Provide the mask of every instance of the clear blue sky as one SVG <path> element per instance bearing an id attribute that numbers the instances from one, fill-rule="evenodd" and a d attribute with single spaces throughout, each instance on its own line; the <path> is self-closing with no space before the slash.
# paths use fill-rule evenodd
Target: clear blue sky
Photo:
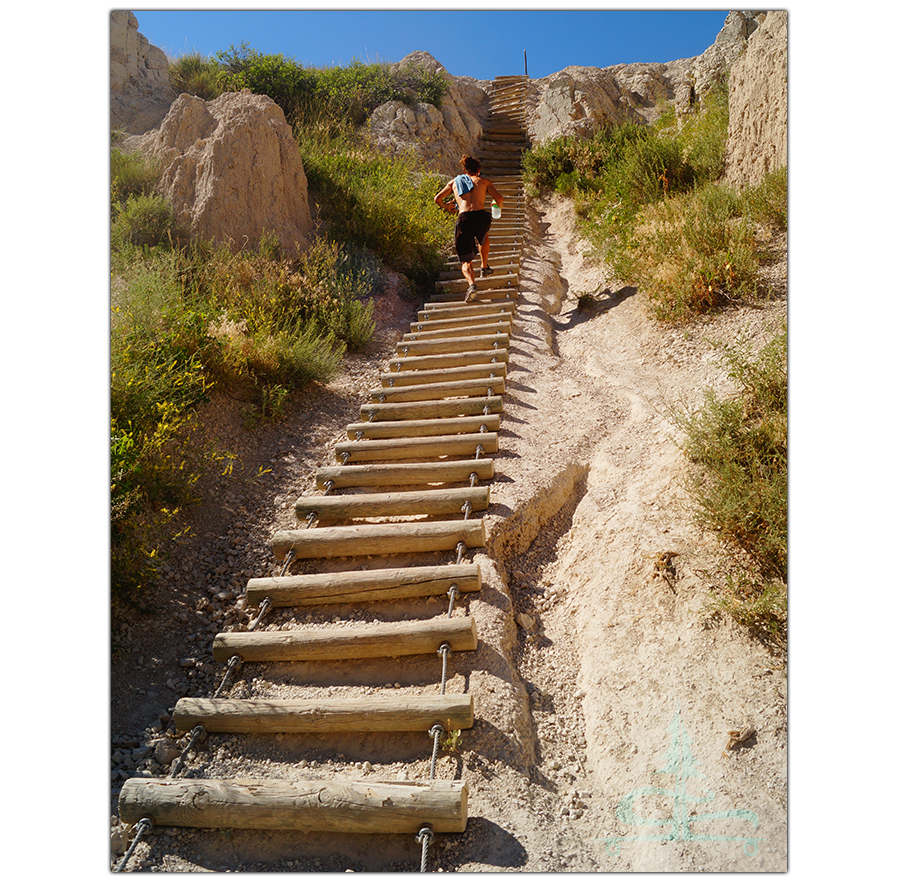
<path id="1" fill-rule="evenodd" d="M 174 58 L 192 50 L 208 56 L 245 42 L 262 53 L 281 53 L 305 66 L 320 67 L 349 64 L 355 58 L 365 62 L 397 62 L 413 50 L 426 50 L 453 75 L 489 79 L 502 75 L 525 73 L 525 53 L 531 78 L 547 77 L 569 65 L 602 67 L 630 62 L 665 62 L 698 55 L 713 43 L 727 16 L 727 10 L 562 10 L 444 9 L 435 11 L 358 9 L 237 11 L 227 10 L 170 10 L 134 9 L 142 35 Z"/>

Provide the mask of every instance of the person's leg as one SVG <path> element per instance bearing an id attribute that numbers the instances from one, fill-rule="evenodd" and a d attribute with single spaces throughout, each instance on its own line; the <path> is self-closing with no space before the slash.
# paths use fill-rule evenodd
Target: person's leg
<path id="1" fill-rule="evenodd" d="M 462 274 L 468 283 L 468 289 L 466 293 L 466 301 L 471 301 L 476 292 L 473 262 L 476 255 L 476 237 L 473 228 L 473 219 L 470 213 L 461 213 L 457 219 L 455 241 L 456 250 L 460 261 Z"/>
<path id="2" fill-rule="evenodd" d="M 484 240 L 480 243 L 481 271 L 482 276 L 487 276 L 494 271 L 488 266 L 489 245 L 489 236 L 485 235 Z"/>

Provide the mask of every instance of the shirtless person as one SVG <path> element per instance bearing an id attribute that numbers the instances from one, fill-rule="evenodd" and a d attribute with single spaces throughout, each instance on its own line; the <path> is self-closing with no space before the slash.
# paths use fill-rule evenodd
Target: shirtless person
<path id="1" fill-rule="evenodd" d="M 480 176 L 480 162 L 466 154 L 460 161 L 466 173 L 450 180 L 434 198 L 435 204 L 451 213 L 458 212 L 455 234 L 455 248 L 460 261 L 463 275 L 469 284 L 465 301 L 471 301 L 477 294 L 473 264 L 476 253 L 476 240 L 481 257 L 481 277 L 487 277 L 493 270 L 488 266 L 489 240 L 488 234 L 492 220 L 491 213 L 484 209 L 485 195 L 489 194 L 502 208 L 503 199 L 491 181 Z M 453 200 L 445 202 L 452 194 Z"/>

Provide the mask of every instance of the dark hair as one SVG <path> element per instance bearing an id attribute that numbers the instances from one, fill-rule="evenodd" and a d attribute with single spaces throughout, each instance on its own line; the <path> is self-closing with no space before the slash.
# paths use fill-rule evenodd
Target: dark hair
<path id="1" fill-rule="evenodd" d="M 465 155 L 460 160 L 461 164 L 467 173 L 474 174 L 479 174 L 481 166 L 480 161 L 468 155 Z"/>

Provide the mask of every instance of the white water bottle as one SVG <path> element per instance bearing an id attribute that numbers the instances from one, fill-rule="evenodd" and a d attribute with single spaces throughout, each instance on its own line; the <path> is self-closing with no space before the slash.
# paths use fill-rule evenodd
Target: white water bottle
<path id="1" fill-rule="evenodd" d="M 492 211 L 491 209 L 493 219 L 497 219 L 501 218 L 501 209 L 500 205 L 495 202 L 492 206 Z"/>

